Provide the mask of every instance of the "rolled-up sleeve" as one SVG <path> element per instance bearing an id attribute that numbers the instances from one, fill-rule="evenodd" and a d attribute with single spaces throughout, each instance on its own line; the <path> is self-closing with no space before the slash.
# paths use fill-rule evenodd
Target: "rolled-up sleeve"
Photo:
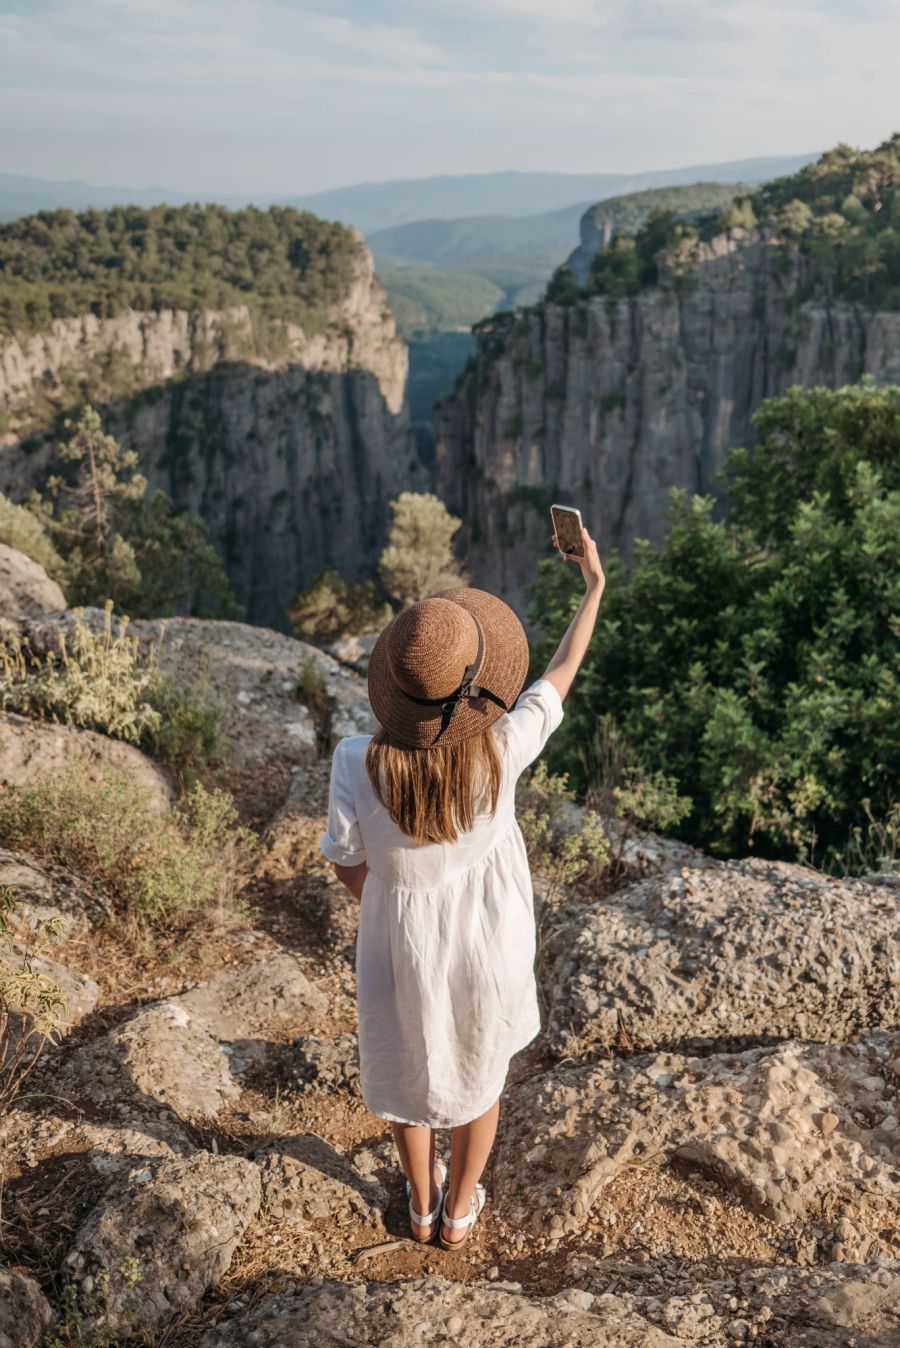
<path id="1" fill-rule="evenodd" d="M 366 857 L 358 821 L 352 781 L 349 776 L 345 741 L 338 741 L 332 757 L 327 828 L 320 840 L 320 850 L 325 857 L 336 864 L 349 867 L 362 863 Z"/>
<path id="2" fill-rule="evenodd" d="M 564 717 L 562 701 L 554 685 L 546 678 L 539 678 L 521 694 L 514 709 L 505 718 L 507 722 L 509 765 L 514 775 L 518 776 L 542 751 L 551 733 L 558 728 Z"/>

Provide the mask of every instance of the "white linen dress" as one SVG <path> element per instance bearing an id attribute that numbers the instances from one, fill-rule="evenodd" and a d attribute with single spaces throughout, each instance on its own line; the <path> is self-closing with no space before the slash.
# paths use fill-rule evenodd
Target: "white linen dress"
<path id="1" fill-rule="evenodd" d="M 552 683 L 540 678 L 521 694 L 515 707 L 492 726 L 504 769 L 495 815 L 484 814 L 452 844 L 419 844 L 399 830 L 373 792 L 364 764 L 369 735 L 341 739 L 333 752 L 328 827 L 319 844 L 326 858 L 346 867 L 366 861 L 368 869 L 361 898 L 356 967 L 362 1100 L 369 1110 L 387 1120 L 443 1128 L 465 1124 L 481 1115 L 501 1094 L 511 1057 L 536 1036 L 541 1028 L 534 971 L 535 927 L 532 885 L 523 837 L 514 815 L 514 793 L 517 777 L 536 758 L 564 715 L 560 698 Z"/>

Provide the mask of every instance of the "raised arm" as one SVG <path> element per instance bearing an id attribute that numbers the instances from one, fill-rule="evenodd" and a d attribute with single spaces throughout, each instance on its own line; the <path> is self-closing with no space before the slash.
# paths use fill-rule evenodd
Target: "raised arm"
<path id="1" fill-rule="evenodd" d="M 585 594 L 572 620 L 543 676 L 555 687 L 561 699 L 565 698 L 586 653 L 593 631 L 605 583 L 605 578 L 595 542 L 583 527 L 584 558 L 566 558 L 580 566 L 585 583 Z"/>

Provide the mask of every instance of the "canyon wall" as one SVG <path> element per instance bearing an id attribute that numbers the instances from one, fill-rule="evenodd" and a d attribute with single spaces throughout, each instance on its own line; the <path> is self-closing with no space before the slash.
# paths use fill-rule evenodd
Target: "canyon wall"
<path id="1" fill-rule="evenodd" d="M 285 604 L 326 565 L 336 565 L 348 578 L 371 574 L 384 539 L 389 502 L 399 491 L 428 483 L 411 440 L 405 397 L 408 355 L 374 274 L 370 255 L 360 239 L 358 269 L 343 300 L 315 332 L 262 320 L 247 305 L 216 312 L 130 312 L 102 320 L 91 315 L 57 320 L 48 332 L 7 340 L 0 352 L 0 398 L 7 430 L 0 440 L 0 490 L 17 499 L 41 482 L 53 460 L 58 435 L 47 432 L 55 416 L 86 395 L 101 408 L 107 428 L 127 447 L 136 450 L 151 487 L 163 487 L 177 505 L 201 515 L 251 621 L 283 628 Z"/>
<path id="2" fill-rule="evenodd" d="M 668 495 L 672 486 L 722 497 L 721 470 L 730 447 L 752 444 L 751 415 L 761 400 L 794 385 L 840 385 L 870 372 L 878 382 L 900 382 L 900 314 L 873 312 L 853 303 L 812 299 L 801 256 L 758 232 L 735 229 L 701 246 L 689 281 L 662 272 L 660 284 L 616 303 L 600 296 L 565 307 L 547 304 L 502 318 L 480 337 L 480 351 L 436 416 L 437 485 L 441 495 L 466 524 L 462 538 L 474 583 L 497 589 L 519 606 L 538 557 L 549 554 L 550 502 L 577 504 L 603 550 L 628 549 L 637 537 L 659 539 L 665 530 Z"/>

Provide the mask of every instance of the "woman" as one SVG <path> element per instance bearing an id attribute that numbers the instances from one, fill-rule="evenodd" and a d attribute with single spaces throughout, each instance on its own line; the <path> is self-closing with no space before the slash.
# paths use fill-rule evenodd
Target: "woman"
<path id="1" fill-rule="evenodd" d="M 319 844 L 339 879 L 361 903 L 356 969 L 362 1098 L 371 1112 L 390 1121 L 407 1183 L 412 1235 L 427 1242 L 439 1226 L 441 1247 L 452 1248 L 465 1242 L 486 1198 L 480 1179 L 495 1138 L 501 1093 L 511 1057 L 533 1039 L 541 1029 L 534 974 L 535 930 L 532 889 L 524 843 L 514 815 L 514 783 L 562 720 L 562 704 L 588 647 L 605 581 L 595 543 L 583 529 L 585 597 L 543 676 L 519 696 L 528 669 L 527 637 L 512 610 L 488 592 L 467 588 L 451 589 L 409 606 L 386 626 L 372 652 L 368 672 L 369 699 L 381 728 L 375 735 L 344 738 L 334 750 L 327 831 Z M 450 1171 L 435 1159 L 435 1128 L 452 1129 Z"/>

